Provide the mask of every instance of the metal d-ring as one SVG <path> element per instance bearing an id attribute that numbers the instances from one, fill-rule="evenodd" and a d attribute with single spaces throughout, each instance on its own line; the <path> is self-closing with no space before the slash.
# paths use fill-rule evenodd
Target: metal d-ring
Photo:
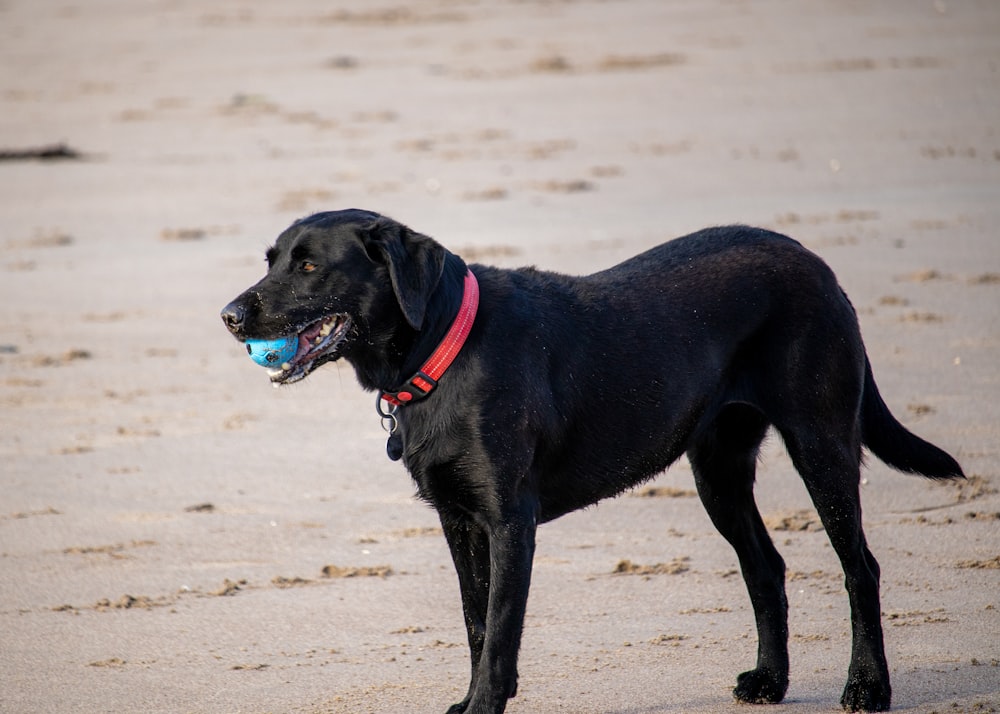
<path id="1" fill-rule="evenodd" d="M 389 405 L 388 410 L 383 408 L 382 403 L 384 400 L 382 392 L 379 392 L 376 400 L 376 410 L 380 417 L 382 427 L 390 436 L 394 435 L 398 427 L 398 421 L 396 417 L 397 405 Z"/>

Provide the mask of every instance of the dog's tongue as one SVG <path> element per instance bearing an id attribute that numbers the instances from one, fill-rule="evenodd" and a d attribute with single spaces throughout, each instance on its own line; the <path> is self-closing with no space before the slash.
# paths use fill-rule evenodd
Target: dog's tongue
<path id="1" fill-rule="evenodd" d="M 314 341 L 319 334 L 323 324 L 320 322 L 308 328 L 298 335 L 298 348 L 296 353 L 290 362 L 293 362 L 306 355 L 312 349 Z"/>
<path id="2" fill-rule="evenodd" d="M 311 342 L 319 335 L 323 325 L 322 320 L 309 327 L 300 334 L 300 344 L 303 340 Z"/>

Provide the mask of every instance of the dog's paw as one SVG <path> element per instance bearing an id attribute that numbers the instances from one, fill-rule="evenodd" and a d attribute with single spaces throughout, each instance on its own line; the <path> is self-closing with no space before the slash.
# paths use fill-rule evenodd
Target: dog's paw
<path id="1" fill-rule="evenodd" d="M 788 685 L 787 675 L 778 676 L 768 670 L 760 669 L 754 669 L 740 674 L 737 679 L 737 685 L 733 691 L 734 698 L 742 702 L 756 704 L 766 704 L 779 702 L 784 698 Z"/>
<path id="2" fill-rule="evenodd" d="M 467 709 L 467 702 L 463 701 L 455 704 L 450 707 L 446 712 L 446 714 L 464 714 Z"/>
<path id="3" fill-rule="evenodd" d="M 891 692 L 889 684 L 878 680 L 853 676 L 850 677 L 842 695 L 841 704 L 844 710 L 851 712 L 875 712 L 886 711 L 890 710 Z"/>

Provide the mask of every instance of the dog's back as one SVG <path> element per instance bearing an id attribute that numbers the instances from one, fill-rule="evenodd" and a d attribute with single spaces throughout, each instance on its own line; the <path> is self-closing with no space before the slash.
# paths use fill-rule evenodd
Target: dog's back
<path id="1" fill-rule="evenodd" d="M 765 230 L 736 226 L 708 229 L 658 246 L 609 269 L 582 278 L 528 269 L 512 271 L 473 266 L 480 275 L 486 308 L 479 336 L 482 380 L 476 392 L 500 396 L 504 410 L 509 402 L 546 404 L 527 416 L 529 431 L 546 435 L 536 445 L 546 478 L 542 491 L 546 519 L 618 493 L 663 470 L 690 447 L 700 427 L 714 419 L 719 410 L 732 403 L 752 404 L 779 425 L 787 406 L 775 397 L 803 387 L 789 383 L 811 351 L 840 362 L 829 367 L 844 376 L 834 388 L 851 392 L 860 405 L 865 355 L 855 315 L 826 264 L 794 240 Z"/>

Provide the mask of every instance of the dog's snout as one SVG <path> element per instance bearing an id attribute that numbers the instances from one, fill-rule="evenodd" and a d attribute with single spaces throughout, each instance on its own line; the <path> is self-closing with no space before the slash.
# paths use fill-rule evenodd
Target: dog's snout
<path id="1" fill-rule="evenodd" d="M 241 332 L 245 324 L 246 316 L 246 310 L 242 305 L 232 302 L 225 307 L 221 312 L 221 317 L 228 330 L 235 335 Z"/>

